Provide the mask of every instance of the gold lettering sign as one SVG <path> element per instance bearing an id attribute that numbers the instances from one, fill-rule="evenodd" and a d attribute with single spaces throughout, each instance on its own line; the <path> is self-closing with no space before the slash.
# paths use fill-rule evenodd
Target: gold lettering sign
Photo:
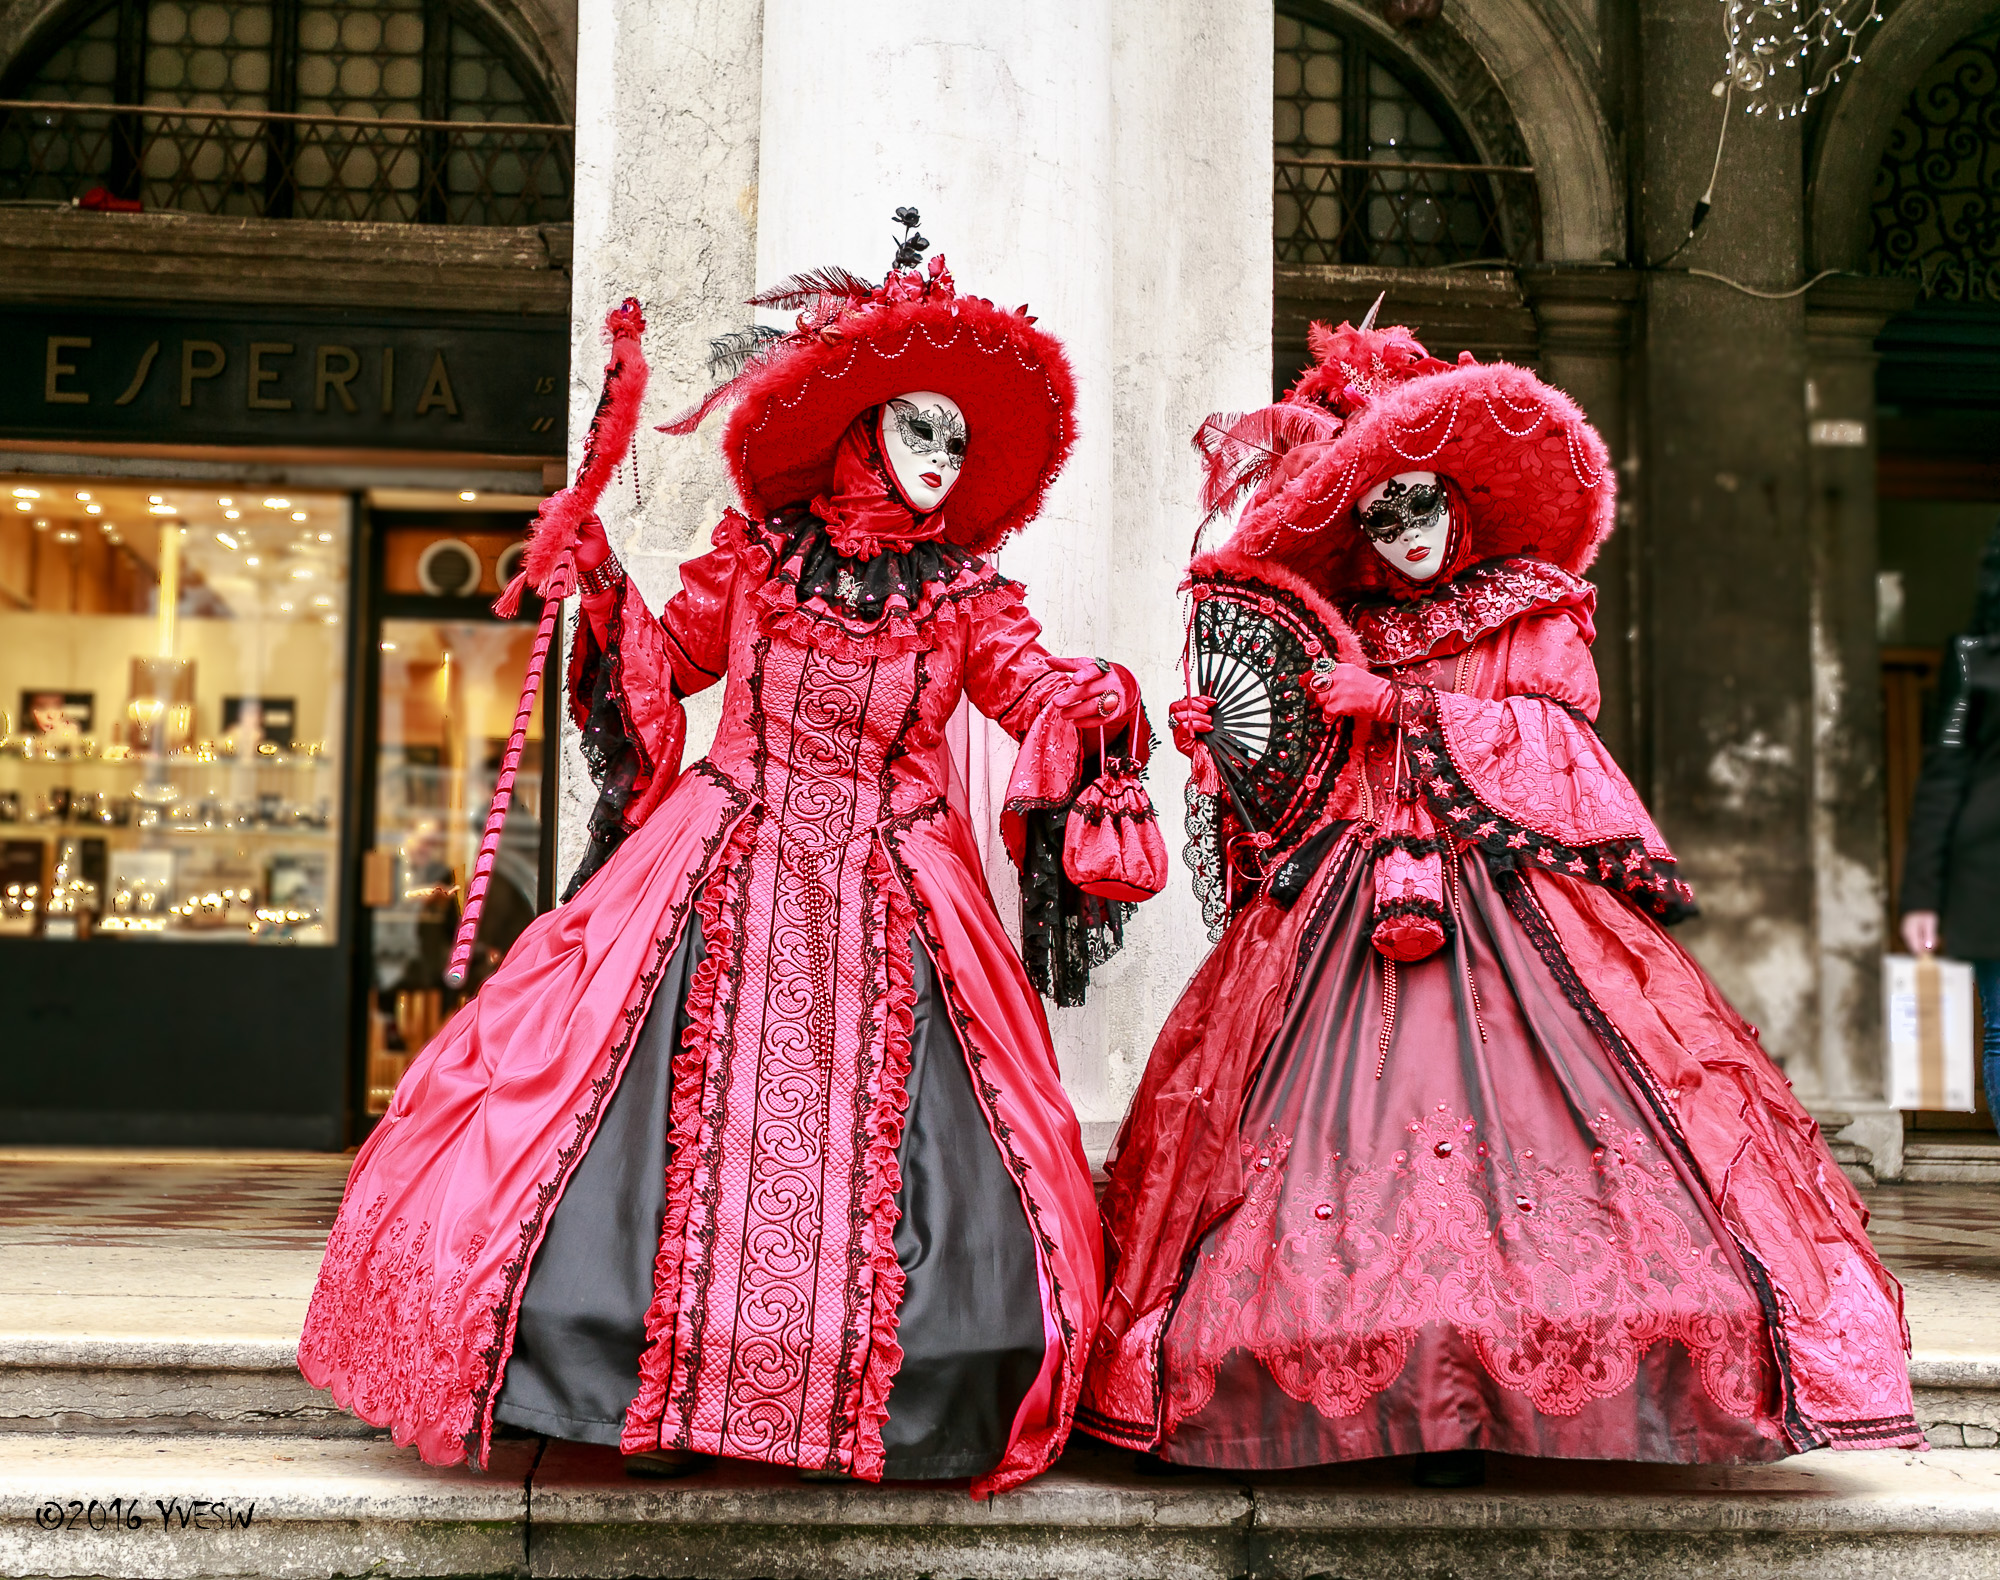
<path id="1" fill-rule="evenodd" d="M 445 364 L 443 353 L 439 351 L 434 356 L 430 372 L 416 407 L 416 415 L 421 416 L 436 406 L 442 406 L 449 416 L 456 417 L 460 414 Z"/>
<path id="2" fill-rule="evenodd" d="M 343 345 L 320 345 L 315 348 L 316 360 L 314 411 L 321 412 L 327 411 L 329 392 L 337 395 L 345 412 L 352 414 L 357 411 L 357 403 L 347 387 L 361 369 L 361 358 L 353 348 Z"/>
<path id="3" fill-rule="evenodd" d="M 193 386 L 197 379 L 209 379 L 219 376 L 226 366 L 226 354 L 221 344 L 210 340 L 183 340 L 182 345 L 182 365 L 179 403 L 183 408 L 193 405 Z M 199 353 L 208 359 L 198 364 L 196 360 Z"/>
<path id="4" fill-rule="evenodd" d="M 293 407 L 292 399 L 271 397 L 263 394 L 263 386 L 281 375 L 279 369 L 264 367 L 265 356 L 287 356 L 293 353 L 295 344 L 288 342 L 252 342 L 249 348 L 247 406 L 253 410 L 290 411 Z"/>
<path id="5" fill-rule="evenodd" d="M 66 351 L 90 349 L 92 342 L 90 337 L 49 336 L 47 342 L 44 401 L 53 404 L 89 404 L 88 392 L 59 389 L 59 380 L 78 372 L 75 364 L 61 360 Z"/>
<path id="6" fill-rule="evenodd" d="M 160 341 L 154 340 L 147 347 L 127 388 L 113 403 L 122 407 L 130 404 L 141 392 L 160 349 Z"/>

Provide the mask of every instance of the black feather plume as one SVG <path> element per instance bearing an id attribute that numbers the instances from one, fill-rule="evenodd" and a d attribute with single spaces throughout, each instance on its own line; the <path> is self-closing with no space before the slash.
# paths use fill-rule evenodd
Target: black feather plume
<path id="1" fill-rule="evenodd" d="M 786 331 L 768 325 L 752 324 L 711 339 L 708 366 L 711 377 L 718 379 L 734 379 L 771 342 L 785 338 Z"/>

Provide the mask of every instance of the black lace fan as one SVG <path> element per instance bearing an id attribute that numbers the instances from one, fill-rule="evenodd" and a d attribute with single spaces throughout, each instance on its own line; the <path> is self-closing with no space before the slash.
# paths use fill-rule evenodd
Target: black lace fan
<path id="1" fill-rule="evenodd" d="M 1222 907 L 1220 825 L 1224 817 L 1244 833 L 1269 835 L 1271 853 L 1285 852 L 1313 826 L 1345 758 L 1352 722 L 1329 723 L 1312 697 L 1308 684 L 1315 672 L 1332 667 L 1334 641 L 1315 611 L 1294 594 L 1248 575 L 1212 567 L 1194 574 L 1193 678 L 1196 691 L 1213 699 L 1213 729 L 1202 739 L 1224 787 L 1217 804 L 1190 807 L 1188 858 L 1207 912 Z"/>

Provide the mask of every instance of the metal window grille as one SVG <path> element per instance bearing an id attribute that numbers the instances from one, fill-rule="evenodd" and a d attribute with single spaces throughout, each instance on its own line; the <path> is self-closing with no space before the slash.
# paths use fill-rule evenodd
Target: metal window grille
<path id="1" fill-rule="evenodd" d="M 519 225 L 565 222 L 571 213 L 573 129 L 552 117 L 529 77 L 472 20 L 444 0 L 112 0 L 76 15 L 59 39 L 7 73 L 0 99 L 0 201 L 60 204 L 102 192 L 146 207 L 215 214 L 440 224 Z"/>
<path id="2" fill-rule="evenodd" d="M 1540 256 L 1539 208 L 1532 168 L 1484 164 L 1442 103 L 1400 74 L 1367 40 L 1281 9 L 1275 19 L 1274 92 L 1274 241 L 1279 263 L 1428 267 L 1481 260 L 1530 262 Z"/>
<path id="3" fill-rule="evenodd" d="M 2000 302 L 2000 66 L 2000 22 L 1972 34 L 1944 53 L 1920 79 L 1894 126 L 1874 183 L 1871 272 L 1917 278 L 1927 299 L 1990 306 Z"/>

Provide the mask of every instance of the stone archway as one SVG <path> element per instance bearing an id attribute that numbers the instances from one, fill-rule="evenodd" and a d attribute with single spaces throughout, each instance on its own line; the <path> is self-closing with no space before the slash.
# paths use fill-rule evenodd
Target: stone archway
<path id="1" fill-rule="evenodd" d="M 1813 269 L 1858 269 L 1866 258 L 1872 229 L 1871 190 L 1898 114 L 1921 76 L 1942 53 L 2000 13 L 1993 0 L 1926 0 L 1921 4 L 1907 3 L 1891 14 L 1864 48 L 1863 57 L 1828 108 L 1812 157 L 1808 201 L 1809 244 Z"/>
<path id="2" fill-rule="evenodd" d="M 1625 244 L 1623 182 L 1594 90 L 1563 39 L 1531 0 L 1483 0 L 1480 5 L 1453 8 L 1458 28 L 1492 71 L 1508 101 L 1539 180 L 1545 261 L 1554 264 L 1623 262 Z"/>
<path id="3" fill-rule="evenodd" d="M 1597 100 L 1571 48 L 1531 0 L 1483 0 L 1479 6 L 1458 6 L 1414 39 L 1392 32 L 1373 9 L 1350 0 L 1331 0 L 1343 17 L 1389 40 L 1458 109 L 1490 158 L 1505 163 L 1523 155 L 1536 170 L 1541 204 L 1545 261 L 1556 264 L 1623 262 L 1625 209 L 1620 176 Z M 1481 113 L 1481 99 L 1498 98 L 1490 113 Z M 1473 63 L 1457 58 L 1465 50 L 1478 57 Z"/>

